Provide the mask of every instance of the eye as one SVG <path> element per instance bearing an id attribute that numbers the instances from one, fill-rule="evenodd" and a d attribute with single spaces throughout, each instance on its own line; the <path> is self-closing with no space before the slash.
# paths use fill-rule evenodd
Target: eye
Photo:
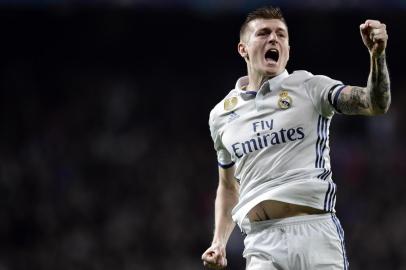
<path id="1" fill-rule="evenodd" d="M 277 33 L 278 37 L 285 38 L 286 36 L 287 35 L 283 32 L 279 32 Z"/>
<path id="2" fill-rule="evenodd" d="M 256 36 L 260 37 L 264 37 L 270 34 L 271 31 L 268 29 L 267 29 L 263 28 L 265 29 L 260 29 L 256 32 Z"/>

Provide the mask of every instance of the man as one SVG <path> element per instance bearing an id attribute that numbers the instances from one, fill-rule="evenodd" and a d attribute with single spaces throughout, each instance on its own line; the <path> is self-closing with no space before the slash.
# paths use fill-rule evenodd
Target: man
<path id="1" fill-rule="evenodd" d="M 215 204 L 215 228 L 212 244 L 202 255 L 203 265 L 217 270 L 226 267 L 226 244 L 236 222 L 245 234 L 243 255 L 246 259 L 248 270 L 261 269 L 349 269 L 344 246 L 344 234 L 334 210 L 336 186 L 332 180 L 329 154 L 328 135 L 331 118 L 335 112 L 352 115 L 375 115 L 384 113 L 388 110 L 390 102 L 389 77 L 385 57 L 385 50 L 388 38 L 385 25 L 375 20 L 367 20 L 359 26 L 363 42 L 370 52 L 371 68 L 366 87 L 350 86 L 324 76 L 315 76 L 305 71 L 297 71 L 290 74 L 285 70 L 289 57 L 289 37 L 286 23 L 279 8 L 267 7 L 256 10 L 248 15 L 240 31 L 239 53 L 246 62 L 248 75 L 239 79 L 235 88 L 211 111 L 209 123 L 219 165 L 219 182 Z"/>

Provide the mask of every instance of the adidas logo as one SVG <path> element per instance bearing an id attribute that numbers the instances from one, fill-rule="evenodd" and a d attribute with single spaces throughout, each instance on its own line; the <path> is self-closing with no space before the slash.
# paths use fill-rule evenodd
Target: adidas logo
<path id="1" fill-rule="evenodd" d="M 227 122 L 229 123 L 234 120 L 240 117 L 240 116 L 233 111 L 228 115 L 228 120 Z"/>

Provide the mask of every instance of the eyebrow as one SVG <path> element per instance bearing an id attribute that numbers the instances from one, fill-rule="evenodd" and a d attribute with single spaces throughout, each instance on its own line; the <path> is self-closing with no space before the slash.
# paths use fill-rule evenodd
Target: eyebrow
<path id="1" fill-rule="evenodd" d="M 284 28 L 278 27 L 276 30 L 276 32 L 281 31 L 286 32 L 288 31 Z"/>
<path id="2" fill-rule="evenodd" d="M 281 31 L 287 33 L 287 30 L 281 27 L 277 27 L 275 31 L 275 32 L 279 32 Z M 258 29 L 256 32 L 267 30 L 266 31 L 272 30 L 270 31 L 274 31 L 268 27 L 265 27 Z"/>

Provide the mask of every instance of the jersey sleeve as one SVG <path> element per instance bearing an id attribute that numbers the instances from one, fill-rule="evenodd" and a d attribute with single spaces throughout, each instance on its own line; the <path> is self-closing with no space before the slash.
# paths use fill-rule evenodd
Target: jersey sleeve
<path id="1" fill-rule="evenodd" d="M 217 157 L 218 165 L 224 169 L 232 167 L 235 163 L 233 162 L 230 154 L 221 141 L 220 134 L 219 136 L 219 131 L 220 125 L 219 125 L 215 115 L 214 110 L 210 113 L 209 123 L 210 131 L 212 139 L 214 144 L 214 148 L 217 154 Z"/>
<path id="2" fill-rule="evenodd" d="M 338 96 L 341 91 L 345 86 L 341 81 L 334 80 L 326 76 L 320 75 L 312 76 L 312 77 L 305 81 L 305 88 L 316 109 L 322 116 L 326 117 L 330 117 L 336 112 L 340 113 L 336 105 Z"/>

